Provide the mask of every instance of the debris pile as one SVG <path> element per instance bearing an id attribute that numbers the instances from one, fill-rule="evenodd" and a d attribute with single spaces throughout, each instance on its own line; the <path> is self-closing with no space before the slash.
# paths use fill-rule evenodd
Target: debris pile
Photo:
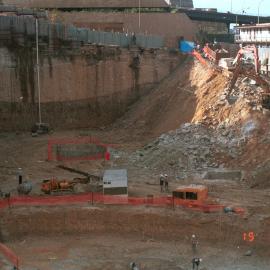
<path id="1" fill-rule="evenodd" d="M 257 165 L 264 157 L 257 145 L 261 145 L 260 140 L 267 138 L 269 126 L 265 121 L 267 114 L 267 110 L 262 107 L 262 97 L 263 89 L 255 84 L 252 80 L 245 78 L 238 79 L 237 83 L 232 93 L 229 95 L 227 88 L 228 80 L 223 74 L 210 72 L 206 76 L 201 73 L 201 68 L 199 64 L 195 63 L 190 76 L 192 84 L 196 85 L 194 94 L 196 97 L 197 105 L 193 117 L 189 123 L 184 124 L 170 132 L 162 134 L 155 140 L 135 152 L 129 157 L 130 162 L 141 168 L 147 168 L 159 171 L 171 171 L 172 174 L 187 176 L 200 174 L 210 170 L 222 170 L 227 168 L 232 169 L 256 170 Z M 247 166 L 246 161 L 255 166 Z M 259 151 L 252 151 L 253 147 L 257 148 Z"/>
<path id="2" fill-rule="evenodd" d="M 227 87 L 222 94 L 221 98 L 220 96 L 222 102 L 226 103 L 227 100 L 230 105 L 231 105 L 237 101 L 238 100 L 243 103 L 243 106 L 248 105 L 251 109 L 253 111 L 263 111 L 262 100 L 264 91 L 260 86 L 256 85 L 256 82 L 246 77 L 243 79 L 241 79 L 237 81 L 236 85 L 230 94 Z"/>
<path id="3" fill-rule="evenodd" d="M 178 129 L 162 135 L 157 139 L 151 143 L 148 144 L 141 150 L 136 151 L 131 157 L 132 161 L 143 167 L 149 167 L 153 169 L 163 169 L 168 170 L 169 167 L 175 171 L 190 172 L 206 171 L 210 168 L 216 168 L 223 167 L 222 160 L 221 158 L 219 162 L 218 156 L 227 159 L 234 159 L 242 154 L 242 150 L 247 141 L 246 137 L 239 130 L 233 129 L 224 123 L 220 124 L 216 129 L 210 129 L 206 126 L 202 124 L 197 124 L 185 123 Z"/>

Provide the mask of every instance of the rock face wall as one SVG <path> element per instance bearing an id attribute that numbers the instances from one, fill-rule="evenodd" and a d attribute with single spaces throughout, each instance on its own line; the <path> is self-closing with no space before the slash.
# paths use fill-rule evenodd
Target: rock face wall
<path id="1" fill-rule="evenodd" d="M 41 43 L 40 52 L 40 75 L 42 120 L 50 124 L 54 128 L 99 127 L 110 123 L 123 114 L 129 106 L 157 84 L 181 63 L 182 56 L 164 51 L 142 51 L 136 48 L 128 50 L 111 47 L 91 46 L 69 50 L 62 48 L 52 51 Z M 17 45 L 9 46 L 5 44 L 0 45 L 0 124 L 1 130 L 28 130 L 37 120 L 37 103 L 38 99 L 36 77 L 35 51 L 33 44 L 28 46 L 26 40 L 24 46 Z"/>

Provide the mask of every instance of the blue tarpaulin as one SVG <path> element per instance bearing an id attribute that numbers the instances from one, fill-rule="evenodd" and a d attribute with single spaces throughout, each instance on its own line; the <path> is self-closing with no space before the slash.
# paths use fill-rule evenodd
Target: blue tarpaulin
<path id="1" fill-rule="evenodd" d="M 195 43 L 193 42 L 188 41 L 184 40 L 180 42 L 179 47 L 180 51 L 184 53 L 188 53 L 192 52 L 195 47 Z"/>

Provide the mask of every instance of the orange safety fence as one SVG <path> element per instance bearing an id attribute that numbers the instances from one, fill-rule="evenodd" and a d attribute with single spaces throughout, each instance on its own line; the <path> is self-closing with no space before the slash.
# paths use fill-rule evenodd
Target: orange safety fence
<path id="1" fill-rule="evenodd" d="M 11 197 L 7 199 L 0 200 L 0 209 L 5 208 L 9 206 L 51 206 L 84 203 L 92 203 L 115 204 L 138 205 L 168 206 L 181 206 L 203 210 L 217 210 L 225 206 L 220 205 L 208 205 L 202 202 L 196 201 L 189 201 L 178 199 L 176 199 L 171 196 L 156 197 L 152 196 L 144 197 L 132 197 L 122 196 L 108 195 L 104 195 L 100 193 L 86 193 L 82 194 L 72 195 L 50 196 L 19 196 Z"/>
<path id="2" fill-rule="evenodd" d="M 13 206 L 50 206 L 67 205 L 87 203 L 97 204 L 126 205 L 146 205 L 166 207 L 174 207 L 179 206 L 189 208 L 195 210 L 209 213 L 214 212 L 222 211 L 225 206 L 220 204 L 216 204 L 204 202 L 205 201 L 185 200 L 169 196 L 155 197 L 151 195 L 144 197 L 132 197 L 124 196 L 108 195 L 104 195 L 101 193 L 84 193 L 82 194 L 70 195 L 48 196 L 16 196 L 5 199 L 0 200 L 0 209 Z M 233 211 L 241 216 L 245 211 L 241 208 L 234 208 L 238 211 Z"/>
<path id="3" fill-rule="evenodd" d="M 0 209 L 1 209 L 5 208 L 9 206 L 9 200 L 7 199 L 3 200 L 0 200 Z"/>
<path id="4" fill-rule="evenodd" d="M 3 254 L 6 259 L 14 266 L 18 269 L 19 269 L 19 258 L 17 256 L 11 249 L 4 245 L 5 244 L 0 243 L 0 253 Z"/>
<path id="5" fill-rule="evenodd" d="M 204 65 L 207 65 L 207 61 L 204 59 L 200 53 L 194 50 L 192 53 L 192 55 L 196 57 L 200 62 L 201 63 Z"/>

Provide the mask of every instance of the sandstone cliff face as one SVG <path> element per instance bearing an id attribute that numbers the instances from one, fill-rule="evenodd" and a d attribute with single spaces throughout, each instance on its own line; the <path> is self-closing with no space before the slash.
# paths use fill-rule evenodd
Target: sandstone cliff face
<path id="1" fill-rule="evenodd" d="M 98 127 L 111 123 L 125 112 L 130 104 L 136 101 L 169 74 L 181 61 L 182 57 L 165 51 L 140 51 L 135 48 L 130 50 L 97 46 L 88 46 L 81 49 L 67 52 L 62 49 L 58 51 L 50 52 L 41 47 L 40 81 L 41 85 L 41 103 L 43 121 L 48 122 L 55 128 Z M 35 49 L 31 47 L 22 47 L 18 46 L 13 48 L 2 46 L 0 50 L 0 75 L 1 79 L 0 86 L 0 122 L 1 130 L 28 130 L 37 120 L 37 103 L 38 97 L 36 79 Z"/>

